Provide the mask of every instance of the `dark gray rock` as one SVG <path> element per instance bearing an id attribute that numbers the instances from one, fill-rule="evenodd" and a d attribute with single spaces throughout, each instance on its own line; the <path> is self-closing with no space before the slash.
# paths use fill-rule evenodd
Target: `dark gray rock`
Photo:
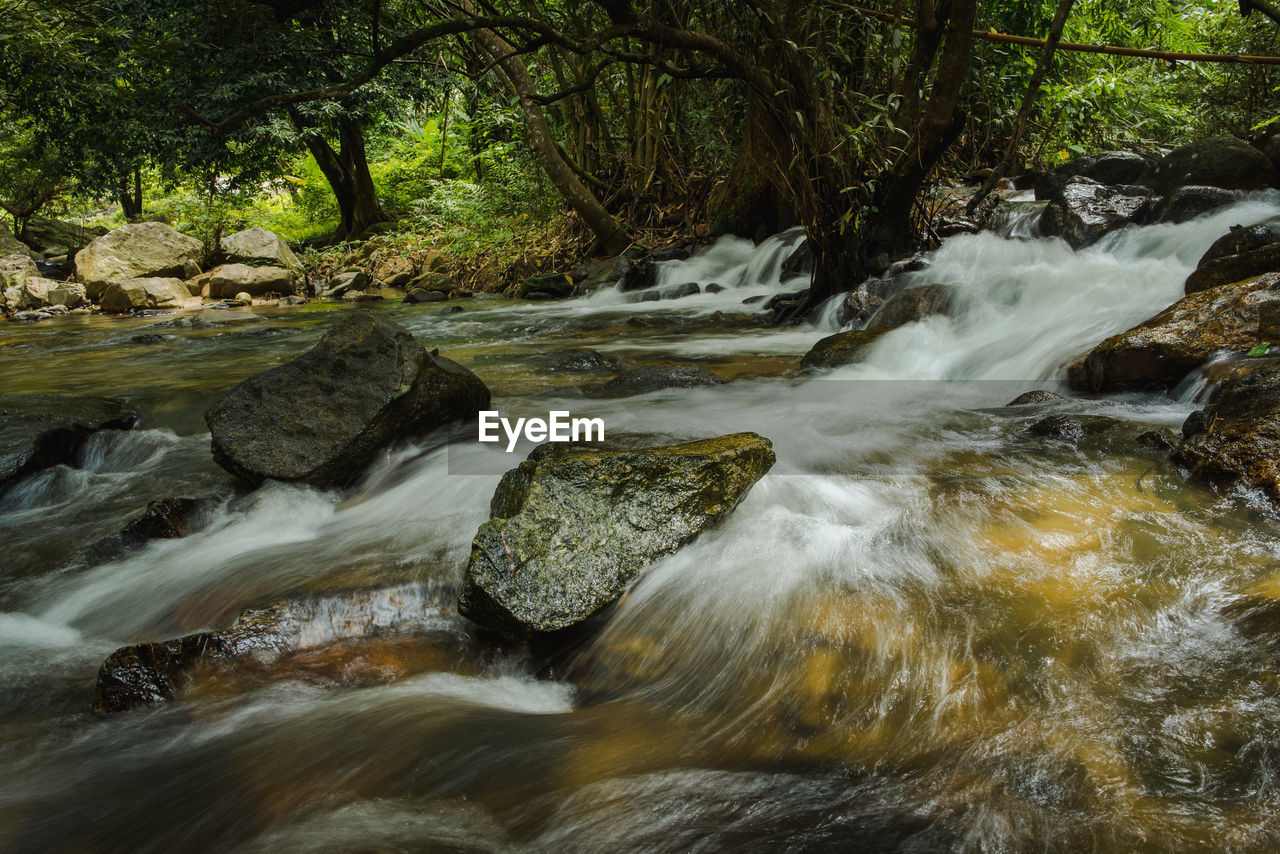
<path id="1" fill-rule="evenodd" d="M 1229 136 L 1216 136 L 1198 140 L 1174 150 L 1151 167 L 1136 181 L 1162 195 L 1169 195 L 1179 188 L 1191 185 L 1215 187 L 1230 190 L 1253 190 L 1276 186 L 1277 171 L 1265 154 L 1244 142 Z"/>
<path id="2" fill-rule="evenodd" d="M 1061 402 L 1069 399 L 1064 396 L 1048 390 L 1036 389 L 1020 394 L 1005 406 L 1016 406 L 1039 405 Z"/>
<path id="3" fill-rule="evenodd" d="M 724 384 L 723 380 L 711 371 L 694 364 L 660 365 L 636 368 L 625 371 L 603 384 L 582 389 L 588 397 L 601 398 L 615 398 L 636 395 L 671 388 L 688 388 Z"/>
<path id="4" fill-rule="evenodd" d="M 1198 262 L 1196 270 L 1189 276 L 1184 286 L 1185 293 L 1190 294 L 1225 284 L 1242 281 L 1269 272 L 1280 271 L 1280 217 L 1244 227 L 1234 227 L 1227 234 L 1215 241 Z"/>
<path id="5" fill-rule="evenodd" d="M 955 306 L 954 290 L 950 286 L 939 284 L 928 284 L 909 288 L 900 291 L 890 298 L 873 314 L 868 322 L 868 327 L 880 327 L 886 329 L 892 329 L 936 315 L 951 316 Z"/>
<path id="6" fill-rule="evenodd" d="M 776 460 L 769 441 L 755 433 L 741 433 L 674 446 L 636 449 L 546 444 L 534 450 L 526 461 L 503 477 L 491 503 L 491 519 L 476 534 L 459 604 L 460 613 L 484 627 L 514 637 L 562 630 L 580 623 L 615 602 L 648 564 L 677 550 L 708 526 L 727 516 Z"/>
<path id="7" fill-rule="evenodd" d="M 620 365 L 620 360 L 616 358 L 591 349 L 557 351 L 551 354 L 545 361 L 549 366 L 558 371 L 578 373 L 600 373 L 617 370 Z"/>
<path id="8" fill-rule="evenodd" d="M 661 298 L 665 300 L 679 299 L 701 293 L 701 288 L 697 283 L 691 282 L 670 286 L 661 289 Z"/>
<path id="9" fill-rule="evenodd" d="M 840 332 L 819 340 L 801 360 L 800 367 L 804 369 L 836 367 L 853 363 L 859 359 L 863 350 L 891 330 L 883 327 L 870 327 L 865 329 Z"/>
<path id="10" fill-rule="evenodd" d="M 1272 362 L 1225 384 L 1205 409 L 1192 415 L 1183 426 L 1184 439 L 1171 456 L 1174 461 L 1186 467 L 1193 478 L 1224 484 L 1240 483 L 1246 486 L 1262 488 L 1274 500 L 1280 500 L 1280 363 Z"/>
<path id="11" fill-rule="evenodd" d="M 72 464 L 88 437 L 103 429 L 129 430 L 137 423 L 137 412 L 123 401 L 109 398 L 65 395 L 19 394 L 0 396 L 0 491 L 19 478 L 37 470 L 60 464 Z"/>
<path id="12" fill-rule="evenodd" d="M 1167 223 L 1184 223 L 1213 212 L 1231 204 L 1239 199 L 1236 192 L 1215 187 L 1199 186 L 1187 186 L 1179 188 L 1169 195 L 1154 201 L 1151 205 L 1145 221 L 1152 224 Z"/>
<path id="13" fill-rule="evenodd" d="M 561 299 L 571 297 L 575 291 L 575 285 L 571 278 L 565 274 L 555 273 L 548 273 L 531 277 L 522 282 L 518 292 L 518 296 L 525 299 Z"/>
<path id="14" fill-rule="evenodd" d="M 1041 215 L 1040 230 L 1044 236 L 1060 236 L 1076 250 L 1090 245 L 1109 233 L 1132 223 L 1147 201 L 1147 195 L 1129 195 L 1119 188 L 1106 186 L 1087 178 L 1074 177 L 1051 197 L 1050 203 Z"/>
<path id="15" fill-rule="evenodd" d="M 1103 185 L 1133 184 L 1150 167 L 1147 159 L 1135 153 L 1119 151 L 1112 151 L 1078 157 L 1048 172 L 1035 185 L 1035 197 L 1038 201 L 1051 199 L 1062 190 L 1071 179 L 1077 177 L 1087 178 Z"/>
<path id="16" fill-rule="evenodd" d="M 182 498 L 168 498 L 150 502 L 142 514 L 130 522 L 119 532 L 98 542 L 89 548 L 89 554 L 92 559 L 100 561 L 113 559 L 124 552 L 156 539 L 174 539 L 183 537 L 197 529 L 204 521 L 207 512 L 215 503 L 210 499 Z"/>
<path id="17" fill-rule="evenodd" d="M 268 478 L 324 486 L 344 485 L 356 477 L 382 447 L 394 440 L 419 435 L 449 423 L 470 418 L 490 403 L 489 390 L 473 373 L 447 359 L 425 351 L 406 329 L 364 313 L 353 313 L 336 322 L 316 346 L 293 361 L 247 379 L 230 391 L 206 416 L 215 460 L 232 474 L 254 485 Z"/>

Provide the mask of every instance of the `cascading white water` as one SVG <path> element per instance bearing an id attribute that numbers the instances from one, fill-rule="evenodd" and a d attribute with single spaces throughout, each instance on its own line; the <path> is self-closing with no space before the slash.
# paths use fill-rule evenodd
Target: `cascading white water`
<path id="1" fill-rule="evenodd" d="M 405 608 L 461 635 L 470 632 L 450 603 L 498 476 L 520 459 L 489 447 L 417 443 L 390 450 L 349 494 L 277 484 L 239 495 L 208 458 L 208 435 L 149 421 L 135 434 L 96 438 L 78 468 L 55 468 L 9 493 L 0 504 L 0 536 L 24 551 L 17 570 L 0 577 L 0 665 L 9 765 L 0 783 L 1 848 L 120 848 L 148 837 L 154 850 L 289 849 L 329 840 L 414 849 L 481 839 L 500 847 L 573 850 L 727 848 L 746 840 L 777 841 L 778 847 L 1042 850 L 1065 838 L 1075 850 L 1188 849 L 1230 826 L 1240 849 L 1266 849 L 1277 823 L 1274 661 L 1223 617 L 1223 606 L 1274 574 L 1280 539 L 1273 516 L 1185 485 L 1178 471 L 1130 441 L 1141 429 L 1176 427 L 1191 404 L 1157 397 L 1062 403 L 1059 411 L 1112 419 L 1116 436 L 1078 446 L 1025 433 L 1042 411 L 1001 406 L 1021 390 L 1051 382 L 1071 357 L 1173 303 L 1196 260 L 1230 226 L 1280 214 L 1278 199 L 1262 195 L 1191 223 L 1127 229 L 1080 253 L 1059 241 L 1018 238 L 1021 227 L 949 240 L 907 284 L 954 287 L 955 311 L 889 332 L 855 366 L 800 376 L 795 361 L 835 323 L 782 329 L 708 324 L 711 314 L 756 311 L 741 300 L 799 289 L 780 275 L 796 234 L 754 245 L 731 239 L 659 270 L 659 286 L 720 283 L 724 292 L 641 304 L 614 290 L 566 303 L 468 302 L 458 314 L 389 307 L 386 313 L 493 383 L 496 405 L 518 415 L 564 408 L 604 417 L 610 429 L 684 438 L 752 429 L 772 438 L 780 461 L 723 525 L 651 568 L 571 662 L 568 681 L 535 681 L 519 650 L 499 645 L 464 672 L 430 672 L 379 688 L 299 681 L 185 698 L 175 708 L 86 724 L 95 666 L 114 646 L 225 625 L 238 609 L 305 594 L 311 643 L 407 622 Z M 595 401 L 541 366 L 556 348 L 593 348 L 630 364 L 696 359 L 721 370 L 755 359 L 773 370 L 718 386 Z M 74 379 L 86 361 L 100 362 L 100 393 L 155 394 L 152 377 L 177 354 L 113 344 L 142 320 L 80 331 L 46 376 Z M 78 548 L 118 529 L 150 498 L 191 493 L 219 498 L 205 529 L 97 563 Z M 298 337 L 200 339 L 200 359 L 232 352 L 242 375 L 294 355 L 315 334 L 284 314 L 271 319 Z M 360 599 L 344 591 L 367 586 L 384 592 Z"/>

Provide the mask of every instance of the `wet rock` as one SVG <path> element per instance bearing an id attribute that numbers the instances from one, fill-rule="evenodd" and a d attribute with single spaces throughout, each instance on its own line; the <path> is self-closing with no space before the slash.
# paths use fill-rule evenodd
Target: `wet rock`
<path id="1" fill-rule="evenodd" d="M 679 299 L 701 293 L 701 288 L 697 283 L 691 282 L 665 287 L 660 290 L 661 298 L 665 300 Z"/>
<path id="2" fill-rule="evenodd" d="M 590 265 L 585 274 L 575 285 L 575 295 L 587 294 L 603 288 L 617 286 L 632 267 L 632 260 L 625 256 L 617 256 L 601 260 Z"/>
<path id="3" fill-rule="evenodd" d="M 904 289 L 906 282 L 900 278 L 890 277 L 869 277 L 844 297 L 837 314 L 837 320 L 842 326 L 851 324 L 858 326 L 867 325 L 875 314 L 885 303 L 891 297 Z"/>
<path id="4" fill-rule="evenodd" d="M 1184 439 L 1171 456 L 1174 461 L 1186 467 L 1193 478 L 1224 484 L 1240 483 L 1246 486 L 1262 488 L 1275 500 L 1280 500 L 1280 364 L 1271 363 L 1239 379 L 1226 383 L 1207 407 L 1184 425 Z"/>
<path id="5" fill-rule="evenodd" d="M 326 288 L 321 291 L 320 297 L 326 299 L 339 299 L 350 291 L 363 291 L 369 286 L 370 282 L 369 278 L 363 271 L 356 270 L 341 273 L 333 277 Z"/>
<path id="6" fill-rule="evenodd" d="M 1051 199 L 1065 187 L 1072 178 L 1083 177 L 1107 186 L 1133 184 L 1150 167 L 1147 159 L 1133 152 L 1112 151 L 1078 157 L 1048 172 L 1035 185 L 1035 197 L 1038 201 Z"/>
<path id="7" fill-rule="evenodd" d="M 1089 435 L 1100 435 L 1120 426 L 1123 422 L 1104 416 L 1078 415 L 1051 415 L 1037 421 L 1028 426 L 1025 431 L 1028 435 L 1048 437 L 1071 442 L 1075 442 Z"/>
<path id="8" fill-rule="evenodd" d="M 491 502 L 491 519 L 476 534 L 459 604 L 460 613 L 484 627 L 515 637 L 558 631 L 579 624 L 617 600 L 648 564 L 679 549 L 709 525 L 727 516 L 776 460 L 770 442 L 757 434 L 741 433 L 674 446 L 634 449 L 546 444 L 534 450 L 525 462 L 504 476 Z"/>
<path id="9" fill-rule="evenodd" d="M 1213 212 L 1234 203 L 1239 197 L 1236 192 L 1214 187 L 1200 186 L 1185 186 L 1177 189 L 1170 195 L 1153 201 L 1145 217 L 1145 221 L 1152 224 L 1165 223 L 1184 223 Z"/>
<path id="10" fill-rule="evenodd" d="M 620 365 L 620 360 L 615 357 L 609 356 L 596 350 L 583 349 L 561 351 L 551 354 L 547 361 L 550 367 L 558 371 L 578 373 L 600 373 L 617 370 Z"/>
<path id="11" fill-rule="evenodd" d="M 156 308 L 179 308 L 191 297 L 187 288 L 181 280 L 173 278 L 138 278 L 108 285 L 100 293 L 100 300 L 102 311 L 110 313 L 122 313 L 137 309 Z"/>
<path id="12" fill-rule="evenodd" d="M 1198 140 L 1174 150 L 1151 167 L 1137 181 L 1137 183 L 1152 188 L 1157 194 L 1169 195 L 1179 188 L 1190 185 L 1214 187 L 1230 190 L 1254 190 L 1274 186 L 1278 177 L 1275 168 L 1263 152 L 1231 136 L 1217 136 Z"/>
<path id="13" fill-rule="evenodd" d="M 743 305 L 753 305 L 764 301 L 766 297 L 765 295 L 758 295 L 746 298 L 741 301 Z"/>
<path id="14" fill-rule="evenodd" d="M 1062 402 L 1069 399 L 1064 396 L 1049 390 L 1035 389 L 1021 394 L 1005 405 L 1008 406 L 1039 405 Z"/>
<path id="15" fill-rule="evenodd" d="M 222 239 L 221 248 L 225 259 L 230 262 L 256 267 L 271 267 L 282 268 L 292 273 L 295 281 L 305 279 L 305 270 L 301 261 L 284 240 L 273 232 L 259 227 L 255 227 L 232 234 Z"/>
<path id="16" fill-rule="evenodd" d="M 805 369 L 838 367 L 858 361 L 862 350 L 891 330 L 883 327 L 870 327 L 866 329 L 841 332 L 824 338 L 818 341 L 801 360 L 800 367 Z"/>
<path id="17" fill-rule="evenodd" d="M 161 223 L 146 222 L 129 224 L 94 239 L 75 256 L 77 279 L 85 285 L 90 299 L 97 300 L 108 286 L 138 279 L 172 278 L 187 279 L 198 274 L 203 247 L 199 240 L 179 233 Z"/>
<path id="18" fill-rule="evenodd" d="M 262 322 L 262 318 L 249 311 L 239 311 L 229 307 L 211 307 L 197 313 L 189 318 L 181 318 L 179 325 L 186 326 L 195 329 L 217 328 Z"/>
<path id="19" fill-rule="evenodd" d="M 802 276 L 811 277 L 816 270 L 816 257 L 813 252 L 812 245 L 807 237 L 797 244 L 794 250 L 783 262 L 780 271 L 782 279 Z"/>
<path id="20" fill-rule="evenodd" d="M 629 292 L 649 289 L 655 286 L 657 281 L 657 266 L 647 258 L 631 258 L 616 283 L 622 292 Z"/>
<path id="21" fill-rule="evenodd" d="M 1149 430 L 1137 435 L 1136 442 L 1140 445 L 1164 453 L 1170 452 L 1177 444 L 1177 438 L 1167 430 Z"/>
<path id="22" fill-rule="evenodd" d="M 448 423 L 470 418 L 489 404 L 489 390 L 473 373 L 449 360 L 427 351 L 402 327 L 361 312 L 337 320 L 315 347 L 293 361 L 247 379 L 229 392 L 206 416 L 215 460 L 232 474 L 254 485 L 268 479 L 305 482 L 318 486 L 340 486 L 352 481 L 384 446 L 393 440 L 421 435 Z"/>
<path id="23" fill-rule="evenodd" d="M 402 302 L 408 304 L 417 304 L 433 302 L 445 301 L 449 298 L 447 293 L 435 290 L 416 289 L 408 291 Z"/>
<path id="24" fill-rule="evenodd" d="M 699 246 L 697 239 L 686 239 L 670 246 L 650 250 L 645 256 L 650 262 L 657 263 L 685 260 L 690 259 Z"/>
<path id="25" fill-rule="evenodd" d="M 586 396 L 596 398 L 617 398 L 647 393 L 670 388 L 688 388 L 723 384 L 724 380 L 705 368 L 692 364 L 650 366 L 630 369 L 602 384 L 582 389 Z"/>
<path id="26" fill-rule="evenodd" d="M 1188 277 L 1184 287 L 1185 293 L 1190 294 L 1223 284 L 1240 281 L 1269 272 L 1280 271 L 1280 218 L 1274 218 L 1245 227 L 1234 227 L 1227 234 L 1215 241 L 1198 262 L 1196 270 Z"/>
<path id="27" fill-rule="evenodd" d="M 302 296 L 294 295 L 282 297 L 278 300 L 277 305 L 281 307 L 291 307 L 300 306 L 308 304 L 308 299 Z"/>
<path id="28" fill-rule="evenodd" d="M 138 413 L 121 400 L 98 397 L 63 395 L 20 394 L 16 395 L 0 395 L 0 490 L 20 477 L 34 471 L 60 464 L 72 464 L 87 438 L 100 430 L 111 429 L 127 430 L 134 427 Z"/>
<path id="29" fill-rule="evenodd" d="M 1106 186 L 1087 178 L 1076 177 L 1070 179 L 1061 189 L 1054 193 L 1040 220 L 1040 232 L 1046 236 L 1059 236 L 1075 249 L 1086 247 L 1110 232 L 1130 224 L 1147 201 L 1147 195 L 1133 195 L 1120 188 Z"/>
<path id="30" fill-rule="evenodd" d="M 343 294 L 342 299 L 345 302 L 363 303 L 380 301 L 384 299 L 383 295 L 379 293 L 372 293 L 361 291 L 349 291 Z"/>
<path id="31" fill-rule="evenodd" d="M 204 521 L 204 516 L 213 503 L 210 499 L 180 497 L 155 500 L 149 503 L 142 514 L 128 523 L 121 531 L 100 541 L 90 548 L 89 553 L 96 560 L 108 560 L 155 539 L 175 539 L 183 537 L 197 529 Z"/>
<path id="32" fill-rule="evenodd" d="M 913 287 L 900 291 L 886 301 L 872 316 L 868 322 L 868 327 L 878 327 L 892 329 L 933 316 L 950 316 L 954 308 L 955 300 L 954 290 L 950 286 L 939 284 L 930 284 Z"/>
<path id="33" fill-rule="evenodd" d="M 296 292 L 299 278 L 295 272 L 287 268 L 275 266 L 251 266 L 239 263 L 232 263 L 219 266 L 207 274 L 207 296 L 214 299 L 230 298 L 244 292 L 251 297 L 264 297 L 270 295 L 289 295 Z"/>
<path id="34" fill-rule="evenodd" d="M 728 289 L 721 284 L 712 282 L 708 284 L 704 289 L 705 293 L 716 294 L 726 291 Z"/>
<path id="35" fill-rule="evenodd" d="M 191 671 L 203 666 L 254 655 L 278 656 L 296 647 L 298 638 L 283 627 L 272 611 L 247 612 L 232 628 L 217 632 L 205 632 L 173 640 L 126 646 L 113 652 L 99 668 L 93 711 L 100 715 L 125 711 L 172 699 L 180 688 L 190 680 Z"/>
<path id="36" fill-rule="evenodd" d="M 518 297 L 526 299 L 561 299 L 571 297 L 575 291 L 575 285 L 569 276 L 558 273 L 547 273 L 528 278 L 521 283 L 518 290 Z"/>
<path id="37" fill-rule="evenodd" d="M 1280 273 L 1271 273 L 1244 281 L 1223 285 L 1186 296 L 1168 309 L 1136 327 L 1107 339 L 1067 369 L 1067 378 L 1071 388 L 1091 392 L 1136 391 L 1171 387 L 1221 351 L 1246 351 L 1261 342 L 1280 340 Z"/>

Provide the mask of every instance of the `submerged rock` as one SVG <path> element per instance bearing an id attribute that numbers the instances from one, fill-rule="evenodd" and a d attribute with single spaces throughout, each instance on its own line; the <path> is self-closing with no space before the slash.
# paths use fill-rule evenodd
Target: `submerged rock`
<path id="1" fill-rule="evenodd" d="M 1221 351 L 1246 351 L 1259 343 L 1280 340 L 1280 273 L 1271 273 L 1245 281 L 1223 285 L 1187 296 L 1163 312 L 1132 329 L 1107 339 L 1067 369 L 1067 381 L 1073 389 L 1092 392 L 1137 391 L 1171 387 Z"/>
<path id="2" fill-rule="evenodd" d="M 1138 188 L 1118 188 L 1106 186 L 1087 178 L 1075 177 L 1054 193 L 1040 220 L 1040 232 L 1047 236 L 1059 236 L 1076 250 L 1090 245 L 1109 233 L 1132 223 L 1135 216 L 1148 201 L 1148 194 L 1135 194 L 1143 192 Z"/>
<path id="3" fill-rule="evenodd" d="M 383 446 L 396 439 L 420 435 L 451 422 L 471 418 L 491 400 L 488 389 L 472 372 L 449 360 L 427 351 L 404 328 L 362 312 L 338 320 L 315 347 L 293 361 L 242 381 L 206 414 L 215 460 L 235 476 L 255 485 L 268 478 L 327 486 L 345 485 L 357 476 Z"/>
<path id="4" fill-rule="evenodd" d="M 648 564 L 679 549 L 709 525 L 727 516 L 776 460 L 770 441 L 754 433 L 740 433 L 673 446 L 630 449 L 547 443 L 534 450 L 520 466 L 504 475 L 491 502 L 491 519 L 477 531 L 459 605 L 460 613 L 482 626 L 515 637 L 564 629 L 587 619 L 615 601 Z"/>
<path id="5" fill-rule="evenodd" d="M 1235 227 L 1212 244 L 1199 261 L 1196 269 L 1187 279 L 1184 288 L 1185 293 L 1190 294 L 1220 285 L 1240 281 L 1269 272 L 1280 271 L 1280 218 L 1274 218 L 1246 227 Z"/>
<path id="6" fill-rule="evenodd" d="M 862 350 L 891 330 L 884 327 L 872 327 L 867 329 L 844 331 L 824 338 L 818 341 L 801 360 L 800 368 L 825 368 L 841 366 L 857 361 Z"/>
<path id="7" fill-rule="evenodd" d="M 1263 488 L 1274 500 L 1280 500 L 1280 363 L 1270 362 L 1241 377 L 1225 383 L 1207 407 L 1189 417 L 1183 427 L 1184 440 L 1171 455 L 1174 461 L 1187 467 L 1192 477 L 1216 483 L 1241 483 L 1246 486 Z"/>
<path id="8" fill-rule="evenodd" d="M 123 401 L 108 398 L 64 395 L 21 394 L 17 395 L 0 395 L 0 490 L 25 474 L 58 464 L 71 464 L 89 436 L 103 429 L 131 429 L 137 421 L 137 413 Z"/>
<path id="9" fill-rule="evenodd" d="M 89 298 L 97 300 L 107 286 L 136 279 L 172 278 L 187 279 L 199 274 L 203 247 L 199 240 L 182 234 L 161 223 L 130 223 L 93 240 L 75 256 L 77 279 L 85 285 Z"/>
<path id="10" fill-rule="evenodd" d="M 1050 390 L 1036 389 L 1021 394 L 1005 405 L 1011 407 L 1016 406 L 1039 405 L 1061 402 L 1069 399 L 1064 396 Z"/>
<path id="11" fill-rule="evenodd" d="M 1161 195 L 1168 195 L 1180 187 L 1191 185 L 1215 187 L 1230 190 L 1252 190 L 1275 186 L 1277 175 L 1275 168 L 1264 153 L 1240 140 L 1229 136 L 1217 136 L 1201 139 L 1175 149 L 1147 170 L 1135 183 L 1151 188 Z"/>
<path id="12" fill-rule="evenodd" d="M 723 384 L 724 380 L 709 370 L 693 364 L 678 364 L 641 367 L 627 370 L 610 380 L 597 386 L 586 387 L 582 390 L 588 397 L 601 398 L 611 398 L 631 396 L 671 388 L 688 388 Z"/>
<path id="13" fill-rule="evenodd" d="M 90 555 L 99 560 L 111 559 L 124 551 L 135 548 L 155 539 L 174 539 L 184 537 L 200 525 L 205 512 L 212 502 L 208 499 L 201 499 L 180 497 L 155 500 L 149 503 L 142 514 L 128 523 L 121 531 L 96 543 L 89 551 Z"/>

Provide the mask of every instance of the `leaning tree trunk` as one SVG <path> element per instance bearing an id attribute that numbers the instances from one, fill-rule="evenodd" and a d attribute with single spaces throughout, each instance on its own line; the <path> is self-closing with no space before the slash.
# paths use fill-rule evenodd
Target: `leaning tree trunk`
<path id="1" fill-rule="evenodd" d="M 628 247 L 630 240 L 624 227 L 611 215 L 600 201 L 578 177 L 562 156 L 548 124 L 541 104 L 536 98 L 536 87 L 522 59 L 514 54 L 513 47 L 492 30 L 473 30 L 471 37 L 482 54 L 487 55 L 518 99 L 524 116 L 528 142 L 538 162 L 552 183 L 570 206 L 593 232 L 602 251 L 610 255 L 620 254 Z"/>
<path id="2" fill-rule="evenodd" d="M 339 146 L 336 150 L 321 134 L 314 134 L 306 138 L 306 144 L 333 191 L 342 218 L 338 239 L 353 239 L 364 233 L 372 226 L 388 220 L 379 202 L 367 162 L 363 130 L 359 123 L 347 117 L 338 119 Z"/>

